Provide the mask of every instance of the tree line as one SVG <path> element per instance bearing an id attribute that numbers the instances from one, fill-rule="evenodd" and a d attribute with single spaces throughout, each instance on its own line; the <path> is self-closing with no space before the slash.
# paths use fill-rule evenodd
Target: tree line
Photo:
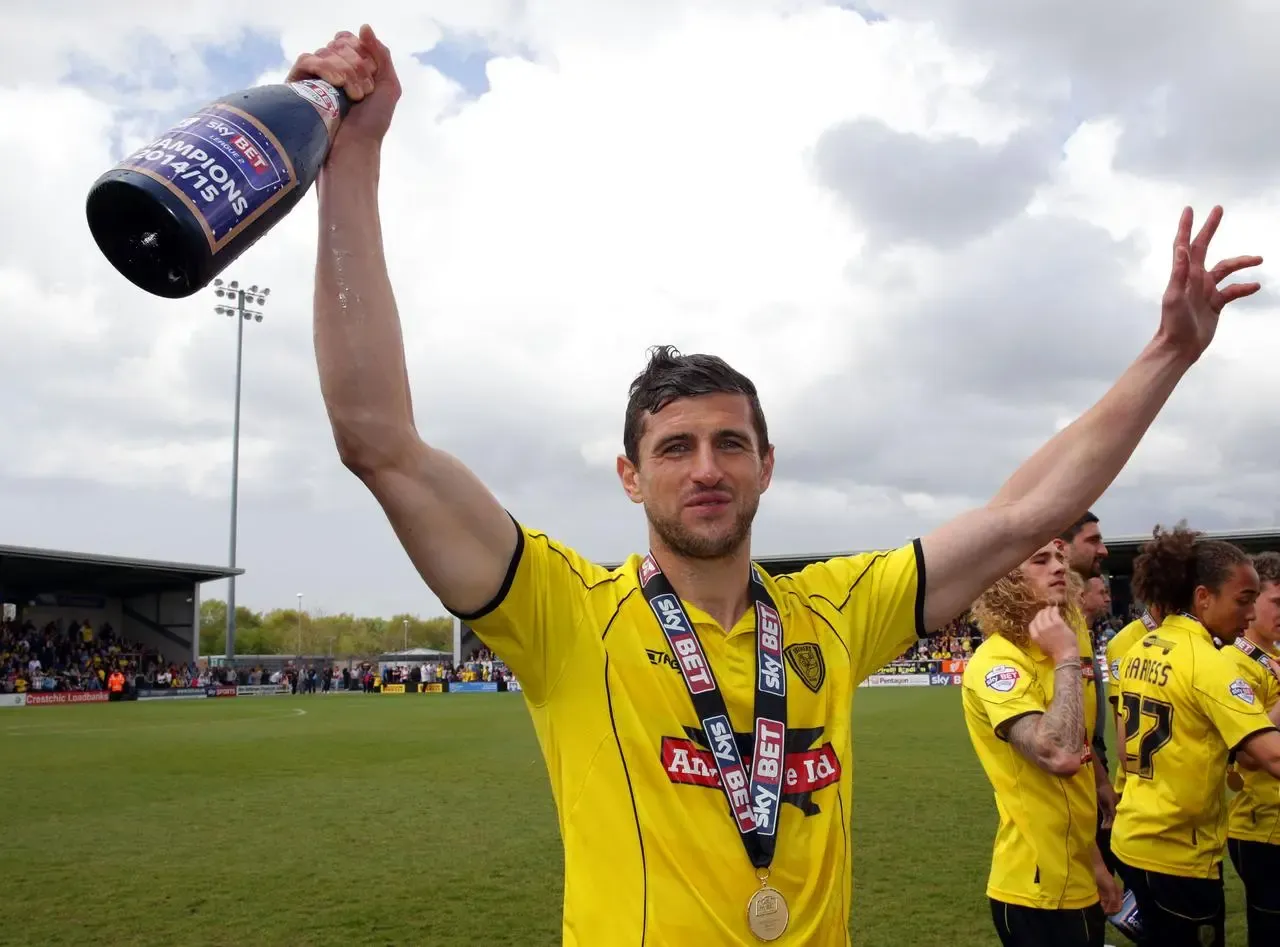
<path id="1" fill-rule="evenodd" d="M 405 649 L 422 647 L 452 652 L 452 619 L 447 616 L 428 618 L 405 614 L 389 617 L 360 617 L 346 613 L 334 615 L 318 614 L 294 608 L 257 612 L 243 606 L 236 606 L 236 654 L 307 655 L 328 655 L 338 658 L 366 657 Z M 200 655 L 224 655 L 227 609 L 227 602 L 217 599 L 201 601 Z"/>

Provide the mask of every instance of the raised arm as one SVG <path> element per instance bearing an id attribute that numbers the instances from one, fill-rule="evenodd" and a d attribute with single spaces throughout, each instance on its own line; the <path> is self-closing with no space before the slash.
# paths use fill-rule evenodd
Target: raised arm
<path id="1" fill-rule="evenodd" d="M 517 544 L 518 529 L 498 501 L 462 462 L 423 441 L 415 426 L 400 321 L 384 255 L 378 203 L 381 146 L 401 90 L 389 52 L 366 25 L 358 37 L 342 32 L 324 49 L 298 58 L 288 79 L 316 76 L 344 89 L 356 103 L 338 130 L 319 182 L 319 239 L 314 300 L 314 341 L 322 394 L 341 461 L 373 492 L 420 575 L 446 607 L 468 614 L 487 605 L 501 589 Z"/>
<path id="2" fill-rule="evenodd" d="M 1190 238 L 1193 211 L 1184 208 L 1175 239 L 1170 281 L 1162 299 L 1161 323 L 1155 337 L 1103 398 L 1076 421 L 1055 436 L 1018 468 L 987 505 L 965 513 L 922 539 L 927 581 L 924 614 L 926 628 L 933 632 L 962 612 L 986 587 L 1020 563 L 1097 500 L 1118 475 L 1180 380 L 1206 349 L 1216 330 L 1219 315 L 1225 304 L 1257 292 L 1259 283 L 1231 284 L 1220 290 L 1217 285 L 1231 274 L 1262 262 L 1256 255 L 1220 261 L 1212 270 L 1205 270 L 1206 254 L 1223 212 L 1215 206 L 1193 242 Z"/>

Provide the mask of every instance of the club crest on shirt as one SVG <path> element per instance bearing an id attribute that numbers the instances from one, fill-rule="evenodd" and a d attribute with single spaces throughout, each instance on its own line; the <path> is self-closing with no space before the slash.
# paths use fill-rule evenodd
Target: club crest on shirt
<path id="1" fill-rule="evenodd" d="M 784 654 L 789 664 L 805 686 L 815 693 L 819 692 L 825 680 L 825 662 L 820 648 L 816 643 L 806 642 L 798 642 L 785 647 Z"/>
<path id="2" fill-rule="evenodd" d="M 1252 705 L 1255 703 L 1255 696 L 1251 687 L 1243 678 L 1237 678 L 1230 683 L 1229 690 L 1231 694 L 1247 704 Z"/>
<path id="3" fill-rule="evenodd" d="M 1017 669 L 1011 666 L 1003 665 L 994 666 L 985 676 L 984 681 L 988 688 L 1003 693 L 1007 693 L 1011 691 L 1020 679 L 1020 675 Z"/>
<path id="4" fill-rule="evenodd" d="M 1120 671 L 1121 663 L 1119 659 L 1113 660 L 1110 665 L 1110 676 L 1113 681 L 1118 681 L 1120 677 Z"/>

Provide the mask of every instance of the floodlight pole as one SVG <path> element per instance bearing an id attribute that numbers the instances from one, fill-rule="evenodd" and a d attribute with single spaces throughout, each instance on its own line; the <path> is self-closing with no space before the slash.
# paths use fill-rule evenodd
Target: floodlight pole
<path id="1" fill-rule="evenodd" d="M 229 567 L 235 570 L 237 554 L 238 482 L 242 374 L 243 330 L 245 322 L 251 320 L 260 322 L 264 319 L 261 309 L 249 309 L 248 303 L 264 306 L 270 293 L 269 287 L 261 289 L 255 284 L 245 290 L 234 280 L 226 285 L 220 278 L 213 281 L 215 296 L 226 299 L 235 305 L 218 304 L 214 311 L 218 314 L 237 318 L 236 368 L 235 372 L 229 546 Z M 225 654 L 229 661 L 235 657 L 236 611 L 235 575 L 228 577 L 228 591 Z"/>

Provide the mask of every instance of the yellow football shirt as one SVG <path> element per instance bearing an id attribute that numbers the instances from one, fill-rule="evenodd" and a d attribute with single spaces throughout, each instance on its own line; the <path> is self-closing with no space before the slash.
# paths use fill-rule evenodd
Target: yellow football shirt
<path id="1" fill-rule="evenodd" d="M 1074 910 L 1098 903 L 1099 897 L 1092 866 L 1097 800 L 1090 745 L 1096 722 L 1096 676 L 1088 630 L 1076 623 L 1082 658 L 1084 737 L 1080 751 L 1085 764 L 1070 778 L 1045 772 L 1006 741 L 1007 726 L 1022 716 L 1047 712 L 1054 694 L 1054 662 L 1032 643 L 1024 650 L 1001 636 L 988 637 L 972 655 L 963 674 L 962 705 L 971 742 L 994 791 L 999 820 L 986 893 L 990 899 L 1030 908 Z"/>
<path id="2" fill-rule="evenodd" d="M 569 945 L 701 944 L 755 945 L 746 920 L 748 899 L 761 887 L 732 817 L 687 687 L 638 580 L 639 555 L 609 572 L 544 534 L 521 527 L 511 571 L 496 601 L 476 615 L 458 615 L 517 675 L 546 762 L 564 846 L 563 943 Z M 835 558 L 765 582 L 782 620 L 787 676 L 787 726 L 782 804 L 770 882 L 787 900 L 791 922 L 777 945 L 847 945 L 851 889 L 851 707 L 857 684 L 917 641 L 923 619 L 924 570 L 918 541 L 890 551 Z M 726 632 L 703 611 L 684 603 L 726 704 L 745 765 L 752 750 L 756 647 L 754 610 Z"/>
<path id="3" fill-rule="evenodd" d="M 1225 772 L 1228 753 L 1251 735 L 1272 728 L 1263 707 L 1237 666 L 1214 646 L 1210 633 L 1196 619 L 1174 614 L 1132 646 L 1120 659 L 1120 701 L 1124 727 L 1124 763 L 1128 774 L 1112 832 L 1112 850 L 1120 860 L 1135 868 L 1185 877 L 1216 877 L 1226 839 Z"/>
<path id="4" fill-rule="evenodd" d="M 1280 781 L 1265 771 L 1255 771 L 1236 767 L 1243 780 L 1243 788 L 1230 799 L 1228 819 L 1228 837 L 1240 840 L 1276 844 L 1280 843 Z M 1250 685 L 1264 708 L 1269 711 L 1280 698 L 1280 685 L 1273 670 L 1273 662 L 1280 661 L 1280 654 L 1247 640 L 1242 635 L 1233 646 L 1223 647 L 1222 652 L 1236 667 L 1239 673 Z"/>
<path id="5" fill-rule="evenodd" d="M 1130 622 L 1107 642 L 1105 655 L 1109 670 L 1110 685 L 1108 699 L 1114 712 L 1119 700 L 1120 658 L 1145 634 L 1155 629 L 1157 625 L 1148 613 L 1144 613 L 1141 617 Z M 1113 786 L 1117 794 L 1122 794 L 1126 772 L 1122 756 L 1116 762 Z"/>

